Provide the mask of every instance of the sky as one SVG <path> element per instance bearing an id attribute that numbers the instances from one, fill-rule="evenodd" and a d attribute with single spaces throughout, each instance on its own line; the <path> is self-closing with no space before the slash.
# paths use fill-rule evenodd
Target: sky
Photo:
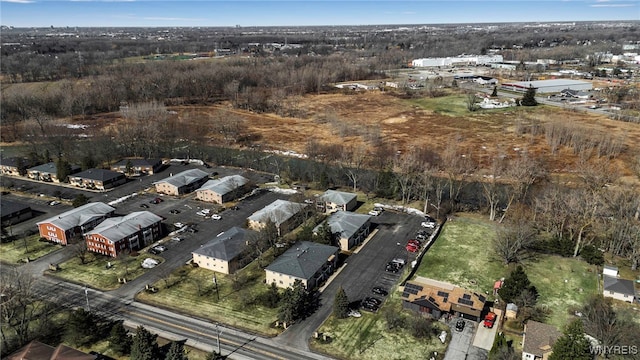
<path id="1" fill-rule="evenodd" d="M 640 20 L 640 0 L 469 0 L 465 1 L 429 0 L 395 1 L 391 0 L 369 1 L 361 0 L 351 1 L 329 0 L 316 1 L 298 0 L 293 1 L 265 0 L 192 0 L 188 1 L 166 0 L 0 0 L 0 25 L 19 27 L 163 27 L 273 26 L 354 25 L 380 25 L 519 22 L 555 22 L 625 20 Z"/>

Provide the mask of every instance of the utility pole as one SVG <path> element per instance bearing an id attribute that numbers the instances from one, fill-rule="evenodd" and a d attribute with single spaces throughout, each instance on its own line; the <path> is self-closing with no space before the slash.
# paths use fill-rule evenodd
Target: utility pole
<path id="1" fill-rule="evenodd" d="M 86 302 L 86 311 L 89 312 L 90 312 L 90 307 L 88 295 L 88 289 L 86 285 L 85 286 L 84 290 Z"/>
<path id="2" fill-rule="evenodd" d="M 214 271 L 213 282 L 214 283 L 217 297 L 218 302 L 219 300 L 219 291 L 216 275 Z"/>

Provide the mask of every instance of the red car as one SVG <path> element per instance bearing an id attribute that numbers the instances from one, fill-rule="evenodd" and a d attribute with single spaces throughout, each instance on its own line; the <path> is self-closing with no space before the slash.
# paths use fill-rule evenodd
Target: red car
<path id="1" fill-rule="evenodd" d="M 416 252 L 418 251 L 418 247 L 412 244 L 407 244 L 406 246 L 406 250 L 410 252 Z"/>
<path id="2" fill-rule="evenodd" d="M 419 247 L 421 245 L 420 241 L 419 241 L 415 239 L 410 239 L 409 241 L 408 239 L 408 244 L 411 244 L 417 246 L 415 247 Z"/>

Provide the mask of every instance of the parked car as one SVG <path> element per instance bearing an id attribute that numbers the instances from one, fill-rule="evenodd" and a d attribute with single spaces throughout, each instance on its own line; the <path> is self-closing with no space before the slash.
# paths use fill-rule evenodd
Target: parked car
<path id="1" fill-rule="evenodd" d="M 165 251 L 168 249 L 165 246 L 159 245 L 151 248 L 149 252 L 157 254 L 158 253 L 160 253 Z M 151 252 L 152 249 L 155 252 Z"/>
<path id="2" fill-rule="evenodd" d="M 387 296 L 388 295 L 388 291 L 381 287 L 376 287 L 372 288 L 372 293 L 383 296 Z"/>
<path id="3" fill-rule="evenodd" d="M 211 214 L 211 219 L 214 220 L 221 220 L 221 216 L 217 214 L 213 214 L 212 216 Z"/>
<path id="4" fill-rule="evenodd" d="M 436 224 L 435 222 L 425 221 L 421 223 L 421 226 L 427 228 L 431 228 L 431 229 L 435 228 Z"/>
<path id="5" fill-rule="evenodd" d="M 184 224 L 180 222 L 177 222 L 173 224 L 176 228 L 181 228 L 185 226 Z"/>
<path id="6" fill-rule="evenodd" d="M 150 207 L 146 204 L 140 204 L 140 207 L 143 208 L 148 208 Z"/>
<path id="7" fill-rule="evenodd" d="M 465 322 L 463 319 L 459 319 L 456 323 L 455 327 L 456 331 L 460 332 L 463 331 L 466 323 Z"/>
<path id="8" fill-rule="evenodd" d="M 366 297 L 363 301 L 363 302 L 373 304 L 377 306 L 380 306 L 382 303 L 383 302 L 379 299 L 372 297 Z"/>
<path id="9" fill-rule="evenodd" d="M 361 308 L 364 310 L 372 312 L 378 312 L 376 311 L 380 308 L 379 307 L 373 304 L 367 303 L 363 303 L 365 304 L 361 304 Z"/>
<path id="10" fill-rule="evenodd" d="M 400 268 L 402 268 L 406 263 L 405 259 L 399 258 L 394 258 L 390 263 L 394 264 Z"/>
<path id="11" fill-rule="evenodd" d="M 207 216 L 207 213 L 201 212 L 203 211 L 199 211 L 195 213 L 197 214 L 195 215 L 203 216 L 203 217 Z"/>
<path id="12" fill-rule="evenodd" d="M 356 310 L 351 310 L 348 312 L 348 316 L 351 317 L 360 318 L 362 316 L 361 313 Z"/>
<path id="13" fill-rule="evenodd" d="M 385 271 L 395 273 L 397 273 L 400 269 L 402 267 L 397 264 L 391 262 L 387 264 L 385 268 Z"/>
<path id="14" fill-rule="evenodd" d="M 415 239 L 410 239 L 409 241 L 408 239 L 408 244 L 412 244 L 416 246 L 416 247 L 420 247 L 421 246 L 421 242 L 419 240 Z"/>
<path id="15" fill-rule="evenodd" d="M 375 210 L 372 210 L 367 213 L 372 216 L 377 216 L 381 214 L 383 212 Z"/>
<path id="16" fill-rule="evenodd" d="M 58 201 L 51 201 L 49 204 L 49 206 L 55 206 L 61 203 Z"/>
<path id="17" fill-rule="evenodd" d="M 178 214 L 181 212 L 179 211 L 181 210 L 174 209 L 170 210 L 170 213 L 173 214 Z"/>
<path id="18" fill-rule="evenodd" d="M 414 253 L 418 251 L 418 247 L 417 246 L 410 243 L 406 245 L 406 250 Z"/>
<path id="19" fill-rule="evenodd" d="M 172 241 L 181 242 L 183 239 L 179 237 L 172 237 L 171 239 Z"/>
<path id="20" fill-rule="evenodd" d="M 163 201 L 161 198 L 156 198 L 152 200 L 149 202 L 153 204 L 158 204 Z"/>
<path id="21" fill-rule="evenodd" d="M 497 317 L 496 313 L 490 312 L 485 316 L 483 323 L 484 327 L 492 328 L 494 325 L 494 324 Z"/>

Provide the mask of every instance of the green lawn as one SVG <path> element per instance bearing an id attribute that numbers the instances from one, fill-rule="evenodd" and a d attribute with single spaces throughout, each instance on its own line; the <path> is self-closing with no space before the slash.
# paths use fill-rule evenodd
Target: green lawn
<path id="1" fill-rule="evenodd" d="M 446 96 L 433 98 L 423 98 L 407 100 L 412 104 L 426 110 L 430 110 L 436 113 L 449 116 L 456 117 L 466 116 L 470 114 L 467 108 L 467 99 L 466 95 L 450 95 Z"/>
<path id="2" fill-rule="evenodd" d="M 43 242 L 39 241 L 40 237 L 39 235 L 34 235 L 25 238 L 19 239 L 9 243 L 4 243 L 0 244 L 0 261 L 13 264 L 21 262 L 28 257 L 30 261 L 32 261 L 37 259 L 61 248 L 63 246 L 47 242 Z"/>
<path id="3" fill-rule="evenodd" d="M 490 222 L 480 215 L 468 214 L 457 214 L 452 221 L 447 222 L 440 236 L 424 257 L 416 275 L 448 282 L 465 288 L 483 293 L 491 292 L 493 283 L 502 277 L 508 277 L 511 267 L 507 267 L 498 259 L 492 255 L 491 245 L 498 223 Z M 569 311 L 573 307 L 583 305 L 589 296 L 597 292 L 597 269 L 578 258 L 564 258 L 557 256 L 539 255 L 522 263 L 531 282 L 538 288 L 539 296 L 538 304 L 548 307 L 551 312 L 546 322 L 561 329 L 570 319 Z"/>
<path id="4" fill-rule="evenodd" d="M 166 307 L 195 316 L 227 324 L 234 327 L 241 328 L 269 336 L 277 335 L 281 330 L 271 327 L 277 316 L 277 310 L 254 304 L 252 300 L 258 294 L 267 291 L 267 287 L 264 283 L 265 275 L 263 270 L 259 268 L 256 260 L 235 275 L 215 274 L 219 287 L 219 301 L 213 285 L 213 272 L 206 269 L 185 266 L 173 273 L 172 278 L 167 281 L 162 280 L 153 285 L 160 290 L 156 293 L 139 293 L 136 299 L 154 305 Z M 234 280 L 241 284 L 234 287 Z"/>
<path id="5" fill-rule="evenodd" d="M 146 253 L 121 259 L 115 259 L 110 257 L 89 253 L 85 264 L 81 264 L 80 259 L 76 257 L 70 259 L 63 263 L 59 264 L 59 269 L 55 272 L 48 270 L 47 272 L 54 276 L 62 278 L 68 281 L 86 285 L 93 288 L 106 291 L 116 289 L 121 285 L 117 280 L 124 277 L 130 281 L 140 276 L 150 269 L 146 269 L 142 268 L 141 263 L 147 258 L 153 258 L 161 262 L 164 260 L 160 257 L 151 255 Z M 112 266 L 107 268 L 110 262 Z"/>
<path id="6" fill-rule="evenodd" d="M 372 359 L 428 359 L 430 354 L 435 351 L 439 354 L 438 359 L 442 359 L 448 343 L 442 344 L 436 336 L 426 339 L 415 339 L 407 329 L 388 330 L 383 314 L 383 309 L 389 307 L 400 308 L 400 293 L 393 293 L 381 309 L 376 313 L 362 312 L 362 318 L 352 318 L 340 319 L 330 316 L 320 328 L 319 333 L 329 335 L 330 341 L 325 343 L 320 339 L 311 341 L 311 347 L 316 351 L 340 358 L 365 360 Z M 435 321 L 434 326 L 441 330 L 447 330 L 446 325 Z"/>

